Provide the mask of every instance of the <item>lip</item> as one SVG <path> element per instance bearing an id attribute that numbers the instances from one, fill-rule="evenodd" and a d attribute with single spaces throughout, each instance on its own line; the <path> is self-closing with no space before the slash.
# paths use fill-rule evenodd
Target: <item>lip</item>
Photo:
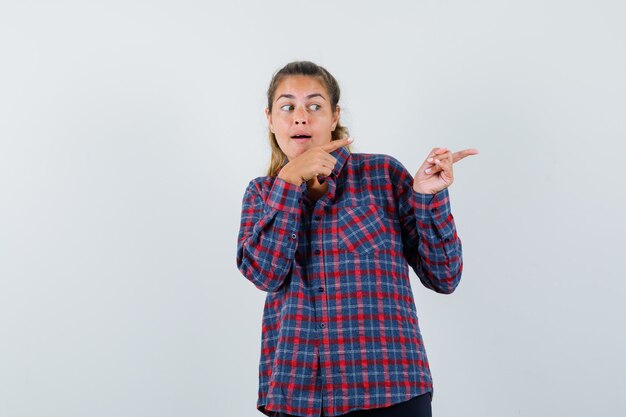
<path id="1" fill-rule="evenodd" d="M 299 139 L 294 137 L 296 136 L 306 136 L 309 138 L 311 137 L 311 133 L 306 131 L 295 131 L 294 133 L 290 135 L 290 138 L 295 139 Z"/>
<path id="2" fill-rule="evenodd" d="M 298 143 L 305 143 L 311 140 L 311 138 L 292 138 L 290 139 Z"/>
<path id="3" fill-rule="evenodd" d="M 301 131 L 295 131 L 291 136 L 290 134 L 290 139 L 300 144 L 305 143 L 311 140 L 311 134 L 308 132 L 303 130 Z M 295 137 L 297 136 L 304 136 L 302 137 Z"/>

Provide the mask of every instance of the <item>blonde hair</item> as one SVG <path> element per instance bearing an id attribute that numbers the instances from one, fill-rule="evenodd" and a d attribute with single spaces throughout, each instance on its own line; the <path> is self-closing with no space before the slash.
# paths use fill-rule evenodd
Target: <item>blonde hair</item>
<path id="1" fill-rule="evenodd" d="M 314 63 L 307 61 L 295 61 L 286 65 L 278 71 L 274 73 L 267 92 L 268 103 L 267 108 L 271 112 L 276 90 L 280 82 L 285 78 L 289 76 L 306 76 L 318 78 L 326 89 L 330 97 L 331 107 L 333 113 L 336 109 L 340 98 L 340 88 L 335 78 L 324 68 Z M 280 168 L 287 163 L 287 157 L 282 151 L 279 146 L 275 136 L 268 127 L 268 134 L 271 150 L 271 158 L 267 173 L 268 176 L 275 176 Z M 338 122 L 335 129 L 331 135 L 331 140 L 336 140 L 349 137 L 348 129 Z M 350 150 L 349 146 L 346 147 Z"/>

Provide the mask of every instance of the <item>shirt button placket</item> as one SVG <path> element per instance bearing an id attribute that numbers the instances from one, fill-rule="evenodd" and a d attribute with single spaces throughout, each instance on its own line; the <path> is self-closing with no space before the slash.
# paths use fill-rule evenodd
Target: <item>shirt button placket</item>
<path id="1" fill-rule="evenodd" d="M 317 223 L 321 220 L 321 217 L 319 215 L 315 215 L 314 217 L 314 221 L 316 224 L 312 225 L 316 228 L 320 228 L 319 227 Z M 319 249 L 315 249 L 314 253 L 317 255 L 321 254 L 321 250 Z M 320 244 L 321 246 L 321 241 Z"/>
<path id="2" fill-rule="evenodd" d="M 319 223 L 321 220 L 321 215 L 314 215 L 313 218 L 314 222 L 313 226 L 315 230 L 318 230 L 317 236 L 321 237 L 318 242 L 321 247 L 321 240 L 322 242 L 321 236 L 323 236 L 323 230 L 320 231 L 320 227 Z M 324 292 L 324 287 L 320 285 L 317 289 L 318 293 L 320 293 L 320 302 L 324 305 L 323 297 L 322 293 Z M 319 322 L 318 325 L 320 329 L 325 329 L 327 325 L 325 322 Z M 321 249 L 315 249 L 314 252 L 316 255 L 320 255 L 322 253 Z M 323 272 L 323 263 L 320 259 L 321 265 L 321 269 Z M 321 275 L 321 280 L 325 279 L 324 278 L 324 274 Z M 320 314 L 320 318 L 323 319 L 323 314 Z M 323 307 L 319 310 L 322 311 Z"/>

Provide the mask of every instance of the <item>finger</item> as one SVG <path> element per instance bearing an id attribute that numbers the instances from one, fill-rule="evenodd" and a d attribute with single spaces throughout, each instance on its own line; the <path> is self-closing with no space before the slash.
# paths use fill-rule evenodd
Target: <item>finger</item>
<path id="1" fill-rule="evenodd" d="M 343 139 L 333 140 L 329 143 L 321 146 L 321 150 L 322 149 L 327 152 L 331 152 L 339 148 L 347 145 L 353 142 L 353 138 L 345 138 Z"/>
<path id="2" fill-rule="evenodd" d="M 450 155 L 450 160 L 446 161 L 441 161 L 441 166 L 442 168 L 441 173 L 439 176 L 444 182 L 450 186 L 454 180 L 454 173 L 452 167 L 453 162 L 452 161 L 452 155 Z"/>
<path id="3" fill-rule="evenodd" d="M 424 171 L 426 174 L 431 175 L 437 174 L 438 172 L 442 171 L 442 167 L 437 163 L 434 163 L 426 168 Z M 436 161 L 439 162 L 439 160 Z"/>
<path id="4" fill-rule="evenodd" d="M 332 173 L 332 168 L 326 167 L 324 166 L 319 169 L 318 172 L 317 176 L 320 177 L 327 177 L 331 175 Z"/>
<path id="5" fill-rule="evenodd" d="M 325 165 L 333 167 L 336 165 L 337 161 L 337 159 L 330 154 L 326 153 L 323 158 L 324 164 Z"/>
<path id="6" fill-rule="evenodd" d="M 441 169 L 439 166 L 435 165 L 432 166 L 427 168 L 423 171 L 428 175 L 434 175 L 441 171 Z"/>
<path id="7" fill-rule="evenodd" d="M 327 161 L 323 161 L 320 166 L 320 171 L 329 171 L 328 176 L 331 173 L 335 166 L 335 164 Z"/>
<path id="8" fill-rule="evenodd" d="M 444 154 L 450 151 L 445 147 L 435 147 L 431 152 L 431 157 Z"/>
<path id="9" fill-rule="evenodd" d="M 315 177 L 317 177 L 319 182 L 319 178 L 324 178 L 330 176 L 332 172 L 332 167 L 328 167 L 321 165 L 317 167 L 312 169 L 308 175 L 302 177 L 306 181 L 307 181 Z"/>
<path id="10" fill-rule="evenodd" d="M 316 175 L 317 179 L 317 180 L 320 184 L 325 182 L 328 177 L 332 174 L 332 170 L 327 168 L 322 168 L 321 170 L 320 168 L 319 174 Z"/>
<path id="11" fill-rule="evenodd" d="M 453 155 L 449 152 L 446 152 L 446 153 L 435 155 L 431 157 L 429 157 L 426 161 L 427 163 L 434 164 L 435 162 L 435 160 L 444 160 L 448 159 Z"/>
<path id="12" fill-rule="evenodd" d="M 451 166 L 451 162 L 447 159 L 439 160 L 441 159 L 434 159 L 434 163 L 430 166 L 424 171 L 426 174 L 433 175 L 438 173 L 444 170 L 448 176 L 452 176 Z"/>
<path id="13" fill-rule="evenodd" d="M 467 149 L 453 153 L 453 162 L 457 162 L 466 157 L 469 156 L 478 154 L 480 152 L 476 149 Z"/>
<path id="14" fill-rule="evenodd" d="M 453 162 L 455 163 L 468 156 L 475 155 L 480 152 L 476 149 L 464 149 L 466 150 L 459 151 L 451 154 Z M 449 151 L 441 154 L 441 149 L 439 149 L 436 154 L 433 150 L 433 154 L 427 160 L 428 162 L 433 163 L 434 158 L 441 160 L 448 157 Z"/>
<path id="15" fill-rule="evenodd" d="M 452 178 L 453 174 L 452 166 L 453 166 L 452 156 L 453 155 L 449 154 L 449 157 L 446 159 L 438 161 L 436 163 L 442 170 L 442 174 L 446 175 L 450 178 Z"/>
<path id="16" fill-rule="evenodd" d="M 337 161 L 337 159 L 331 154 L 324 151 L 320 151 L 320 154 L 318 160 L 319 164 L 323 166 L 327 166 L 331 167 L 331 169 L 336 165 Z"/>

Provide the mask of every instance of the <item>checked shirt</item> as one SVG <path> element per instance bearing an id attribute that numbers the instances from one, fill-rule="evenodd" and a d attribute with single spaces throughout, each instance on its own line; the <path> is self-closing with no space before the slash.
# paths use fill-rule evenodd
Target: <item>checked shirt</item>
<path id="1" fill-rule="evenodd" d="M 338 416 L 354 410 L 386 407 L 434 390 L 409 278 L 409 266 L 413 269 L 424 286 L 439 293 L 451 294 L 459 283 L 462 270 L 461 242 L 457 235 L 447 189 L 430 196 L 413 191 L 413 177 L 399 161 L 389 155 L 353 153 L 342 147 L 332 152 L 337 162 L 331 175 L 327 177 L 328 191 L 317 202 L 308 197 L 306 183 L 297 186 L 274 176 L 259 177 L 250 181 L 244 194 L 237 248 L 237 265 L 242 274 L 266 295 L 263 314 L 257 409 L 268 416 L 276 416 L 280 412 L 300 416 Z"/>

